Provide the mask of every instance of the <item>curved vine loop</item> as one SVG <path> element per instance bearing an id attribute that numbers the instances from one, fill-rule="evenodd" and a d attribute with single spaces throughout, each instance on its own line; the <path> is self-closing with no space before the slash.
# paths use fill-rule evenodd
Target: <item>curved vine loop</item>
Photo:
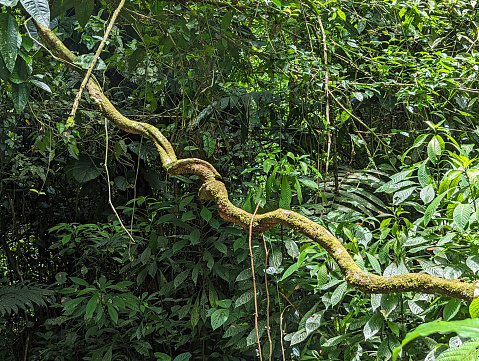
<path id="1" fill-rule="evenodd" d="M 375 275 L 361 269 L 354 261 L 340 241 L 326 229 L 313 221 L 291 210 L 277 209 L 278 210 L 254 216 L 252 228 L 253 233 L 261 233 L 276 225 L 282 225 L 302 234 L 321 245 L 338 265 L 347 282 L 352 286 L 366 293 L 420 292 L 447 296 L 470 301 L 479 296 L 479 281 L 468 283 L 461 280 L 445 279 L 421 273 L 412 273 L 388 277 Z M 199 192 L 200 197 L 204 199 L 213 199 L 216 203 L 219 214 L 222 218 L 238 225 L 248 230 L 253 215 L 233 205 L 229 200 L 226 188 L 219 174 L 211 164 L 203 160 L 194 158 L 178 160 L 170 143 L 156 127 L 147 123 L 134 121 L 122 115 L 113 105 L 103 93 L 97 81 L 91 76 L 86 86 L 91 99 L 97 104 L 103 115 L 121 129 L 127 132 L 142 135 L 150 139 L 156 147 L 160 155 L 162 165 L 169 174 L 196 174 L 202 182 Z M 35 23 L 40 37 L 50 51 L 63 60 L 73 69 L 80 71 L 73 63 L 75 56 L 56 36 L 50 29 Z"/>

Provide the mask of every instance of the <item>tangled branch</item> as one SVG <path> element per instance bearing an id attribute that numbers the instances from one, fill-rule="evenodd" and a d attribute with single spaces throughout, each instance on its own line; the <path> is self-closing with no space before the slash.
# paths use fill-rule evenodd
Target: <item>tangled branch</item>
<path id="1" fill-rule="evenodd" d="M 348 284 L 366 293 L 377 293 L 418 292 L 448 296 L 469 301 L 479 296 L 479 281 L 469 283 L 453 279 L 445 279 L 421 273 L 412 273 L 388 277 L 375 275 L 361 269 L 354 261 L 340 241 L 326 229 L 313 221 L 291 210 L 280 209 L 255 216 L 233 205 L 229 200 L 226 188 L 215 168 L 209 163 L 203 160 L 195 158 L 182 159 L 178 160 L 170 143 L 156 127 L 147 123 L 134 121 L 122 115 L 104 95 L 98 83 L 94 78 L 90 78 L 86 85 L 91 99 L 97 104 L 103 115 L 121 129 L 127 132 L 142 135 L 150 139 L 154 143 L 160 155 L 162 165 L 169 174 L 196 174 L 202 181 L 199 194 L 202 199 L 213 199 L 216 203 L 219 214 L 222 218 L 238 225 L 248 232 L 251 221 L 252 233 L 261 233 L 277 225 L 282 225 L 302 234 L 321 245 L 338 265 Z M 47 47 L 57 56 L 65 61 L 75 70 L 80 70 L 72 64 L 75 56 L 55 35 L 51 30 L 35 22 L 40 37 Z"/>

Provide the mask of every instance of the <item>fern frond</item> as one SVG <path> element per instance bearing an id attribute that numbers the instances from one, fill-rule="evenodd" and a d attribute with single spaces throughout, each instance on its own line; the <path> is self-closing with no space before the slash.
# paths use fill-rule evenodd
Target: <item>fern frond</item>
<path id="1" fill-rule="evenodd" d="M 0 315 L 14 313 L 18 313 L 20 309 L 24 310 L 33 309 L 35 305 L 41 306 L 45 306 L 50 302 L 53 295 L 53 291 L 46 289 L 44 285 L 23 282 L 13 285 L 0 285 Z"/>

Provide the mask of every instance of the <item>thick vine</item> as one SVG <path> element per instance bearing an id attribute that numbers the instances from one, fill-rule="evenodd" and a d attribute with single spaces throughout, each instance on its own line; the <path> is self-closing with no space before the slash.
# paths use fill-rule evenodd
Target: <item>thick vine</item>
<path id="1" fill-rule="evenodd" d="M 454 279 L 445 279 L 421 273 L 412 273 L 388 277 L 375 275 L 361 269 L 354 261 L 340 241 L 326 229 L 313 221 L 291 210 L 279 209 L 254 217 L 252 227 L 253 233 L 261 233 L 276 225 L 282 225 L 302 234 L 321 245 L 325 249 L 338 265 L 348 284 L 366 293 L 420 292 L 447 296 L 470 301 L 479 296 L 479 281 L 469 283 Z M 86 85 L 91 99 L 97 104 L 103 115 L 121 129 L 127 132 L 142 135 L 150 139 L 156 147 L 159 153 L 163 167 L 170 174 L 197 174 L 203 183 L 199 191 L 200 197 L 204 199 L 213 199 L 216 203 L 219 214 L 223 219 L 239 225 L 248 231 L 253 215 L 233 205 L 229 200 L 226 188 L 219 174 L 211 164 L 203 160 L 194 158 L 178 160 L 171 144 L 156 127 L 147 123 L 134 121 L 122 115 L 107 98 L 94 78 L 90 78 Z M 73 63 L 75 56 L 56 36 L 50 29 L 35 23 L 40 37 L 48 49 L 55 55 L 67 63 L 71 68 L 80 71 Z"/>

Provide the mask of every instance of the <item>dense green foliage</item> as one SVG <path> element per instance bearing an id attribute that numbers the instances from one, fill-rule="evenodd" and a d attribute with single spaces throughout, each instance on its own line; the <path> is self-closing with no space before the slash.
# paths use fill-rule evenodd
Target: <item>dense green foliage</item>
<path id="1" fill-rule="evenodd" d="M 420 272 L 452 279 L 475 280 L 479 267 L 479 174 L 477 118 L 478 17 L 476 1 L 297 1 L 133 1 L 127 2 L 110 35 L 94 73 L 109 98 L 124 115 L 156 125 L 174 145 L 177 156 L 207 159 L 222 175 L 233 203 L 252 213 L 261 200 L 260 213 L 279 208 L 294 209 L 321 224 L 342 241 L 360 267 L 383 276 Z M 254 317 L 254 295 L 247 232 L 219 218 L 213 203 L 199 200 L 196 176 L 167 176 L 159 164 L 157 151 L 149 141 L 106 124 L 92 101 L 84 97 L 73 122 L 66 122 L 82 78 L 39 43 L 31 17 L 51 28 L 78 57 L 74 65 L 87 70 L 117 3 L 113 1 L 54 1 L 36 0 L 0 0 L 0 360 L 259 360 Z M 258 330 L 264 360 L 389 360 L 406 335 L 420 325 L 442 318 L 446 321 L 477 317 L 464 301 L 420 293 L 366 294 L 349 287 L 334 261 L 318 244 L 280 226 L 252 239 L 259 318 Z M 456 332 L 457 325 L 426 324 L 407 337 L 426 336 L 407 345 L 400 353 L 403 360 L 453 360 L 454 355 L 467 353 L 472 361 L 479 351 L 478 333 L 434 334 L 438 331 Z"/>

